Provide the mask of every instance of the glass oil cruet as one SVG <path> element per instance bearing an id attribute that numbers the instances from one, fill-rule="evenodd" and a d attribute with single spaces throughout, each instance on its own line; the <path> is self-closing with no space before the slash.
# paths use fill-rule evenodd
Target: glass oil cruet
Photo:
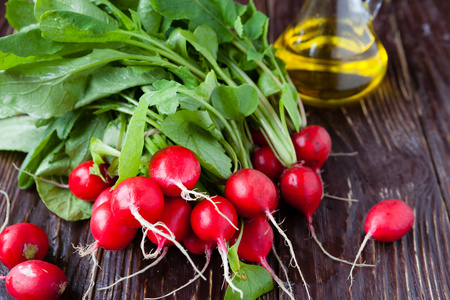
<path id="1" fill-rule="evenodd" d="M 372 29 L 372 22 L 384 0 L 306 0 L 299 14 L 292 24 L 287 28 L 277 40 L 274 45 L 277 50 L 276 55 L 286 62 L 286 68 L 304 103 L 315 106 L 324 107 L 333 107 L 358 101 L 381 82 L 386 72 L 388 59 L 386 51 Z"/>

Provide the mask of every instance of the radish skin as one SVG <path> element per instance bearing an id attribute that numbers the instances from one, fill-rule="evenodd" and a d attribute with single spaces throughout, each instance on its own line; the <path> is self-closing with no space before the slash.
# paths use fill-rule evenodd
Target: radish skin
<path id="1" fill-rule="evenodd" d="M 395 199 L 388 199 L 390 200 L 385 200 L 378 203 L 368 212 L 365 222 L 365 229 L 366 235 L 360 247 L 356 256 L 348 278 L 350 281 L 349 291 L 351 289 L 353 282 L 353 277 L 352 272 L 357 261 L 369 239 L 373 239 L 380 242 L 392 242 L 400 239 L 410 231 L 414 223 L 415 218 L 413 209 L 405 202 Z"/>

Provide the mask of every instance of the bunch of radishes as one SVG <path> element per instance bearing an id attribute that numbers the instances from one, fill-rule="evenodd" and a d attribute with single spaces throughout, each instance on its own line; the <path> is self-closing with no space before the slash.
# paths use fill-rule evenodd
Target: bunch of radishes
<path id="1" fill-rule="evenodd" d="M 81 164 L 69 175 L 69 187 L 74 195 L 86 201 L 94 202 L 90 227 L 95 243 L 79 249 L 81 256 L 92 254 L 100 247 L 113 251 L 123 249 L 135 238 L 138 228 L 143 228 L 145 232 L 141 245 L 144 258 L 156 259 L 148 267 L 118 281 L 103 289 L 109 288 L 121 281 L 142 272 L 158 263 L 165 256 L 168 247 L 175 245 L 188 259 L 198 274 L 184 286 L 202 276 L 208 265 L 212 251 L 217 248 L 223 260 L 224 277 L 231 289 L 244 297 L 243 291 L 234 285 L 229 268 L 227 255 L 229 247 L 236 242 L 239 258 L 261 264 L 290 298 L 295 299 L 290 284 L 284 284 L 267 263 L 266 257 L 272 248 L 274 234 L 272 226 L 284 237 L 291 253 L 293 265 L 297 268 L 309 296 L 309 292 L 298 263 L 291 243 L 273 216 L 278 207 L 280 191 L 283 198 L 288 204 L 305 214 L 311 234 L 326 255 L 336 260 L 356 266 L 371 266 L 349 262 L 333 256 L 326 251 L 316 237 L 312 223 L 312 217 L 323 196 L 323 189 L 319 170 L 330 154 L 331 140 L 325 129 L 319 126 L 310 126 L 292 136 L 299 163 L 287 168 L 281 164 L 267 143 L 254 151 L 253 160 L 254 169 L 241 169 L 232 174 L 225 183 L 223 195 L 209 195 L 195 189 L 201 175 L 201 168 L 198 158 L 188 149 L 181 146 L 168 146 L 158 151 L 151 157 L 148 167 L 148 176 L 135 176 L 117 182 L 107 174 L 107 165 L 100 166 L 101 177 L 90 171 L 94 164 L 91 160 Z M 400 238 L 408 232 L 414 220 L 414 215 L 408 205 L 398 200 L 389 200 L 380 203 L 370 211 L 366 221 L 367 236 L 357 256 L 370 237 L 380 241 L 392 241 Z M 207 254 L 207 261 L 202 270 L 197 269 L 188 254 Z M 158 247 L 152 253 L 146 253 L 144 245 L 147 237 Z M 253 141 L 258 142 L 257 131 Z M 393 228 L 393 217 L 397 221 Z"/>
<path id="2" fill-rule="evenodd" d="M 8 220 L 7 216 L 3 225 L 0 231 L 0 261 L 11 271 L 5 276 L 0 276 L 1 279 L 6 281 L 6 287 L 9 294 L 16 299 L 21 300 L 54 300 L 59 299 L 64 292 L 67 286 L 67 279 L 63 271 L 57 266 L 48 262 L 43 261 L 49 247 L 48 237 L 44 231 L 39 227 L 30 223 L 19 223 L 12 225 L 6 227 Z M 8 195 L 5 193 L 4 195 L 9 203 Z"/>

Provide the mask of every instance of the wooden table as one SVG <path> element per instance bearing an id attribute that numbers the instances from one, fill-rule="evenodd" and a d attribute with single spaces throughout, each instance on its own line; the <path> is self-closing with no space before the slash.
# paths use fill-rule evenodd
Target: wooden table
<path id="1" fill-rule="evenodd" d="M 450 67 L 449 1 L 431 0 L 386 0 L 375 22 L 374 27 L 390 55 L 387 74 L 381 86 L 355 106 L 334 110 L 327 110 L 307 107 L 308 124 L 320 124 L 329 130 L 333 143 L 333 152 L 359 152 L 355 157 L 331 157 L 324 166 L 322 175 L 328 193 L 361 200 L 356 205 L 325 198 L 315 213 L 314 223 L 319 238 L 333 255 L 353 259 L 364 236 L 363 226 L 365 215 L 374 204 L 388 198 L 402 199 L 413 207 L 416 217 L 412 231 L 399 241 L 391 243 L 368 242 L 360 260 L 376 264 L 376 268 L 359 268 L 354 271 L 355 281 L 350 292 L 347 277 L 351 267 L 327 259 L 310 237 L 303 215 L 282 205 L 277 216 L 293 242 L 299 262 L 309 285 L 313 299 L 450 299 L 450 226 L 449 221 L 450 199 Z M 21 190 L 17 188 L 17 173 L 12 164 L 20 165 L 25 155 L 21 153 L 2 152 L 0 156 L 0 188 L 7 191 L 12 201 L 10 224 L 21 222 L 32 222 L 42 227 L 49 236 L 50 246 L 46 259 L 60 266 L 66 273 L 69 283 L 63 299 L 80 299 L 87 288 L 90 265 L 89 259 L 78 257 L 71 245 L 88 244 L 94 240 L 89 232 L 89 221 L 69 222 L 60 219 L 48 211 L 41 201 L 35 189 Z M 167 258 L 160 264 L 143 274 L 108 291 L 94 291 L 94 299 L 142 299 L 146 296 L 159 296 L 189 281 L 194 272 L 177 250 L 170 249 Z M 139 251 L 139 237 L 135 242 L 123 251 L 113 252 L 101 251 L 98 258 L 102 267 L 96 279 L 96 287 L 100 288 L 147 265 Z M 219 255 L 215 253 L 207 274 L 208 281 L 200 280 L 168 299 L 222 299 L 225 292 Z M 272 40 L 279 35 L 298 11 L 302 1 L 290 0 L 255 1 L 258 8 L 271 17 L 270 36 Z M 306 299 L 306 294 L 298 275 L 292 267 L 288 274 L 294 285 L 295 299 Z M 5 0 L 0 0 L 0 36 L 13 32 L 4 20 Z M 281 239 L 276 237 L 276 246 L 284 264 L 289 263 L 289 254 Z M 288 299 L 276 287 L 260 299 Z M 5 284 L 0 282 L 0 299 L 11 299 L 6 292 Z M 280 267 L 271 254 L 268 261 L 278 272 Z M 0 205 L 1 219 L 5 216 L 6 207 L 3 201 Z M 193 257 L 198 266 L 204 263 L 204 257 Z M 0 274 L 5 274 L 9 271 L 1 265 Z"/>

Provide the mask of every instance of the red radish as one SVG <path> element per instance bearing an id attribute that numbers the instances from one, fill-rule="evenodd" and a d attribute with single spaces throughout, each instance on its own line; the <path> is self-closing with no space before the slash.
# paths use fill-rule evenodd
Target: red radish
<path id="1" fill-rule="evenodd" d="M 217 242 L 219 252 L 222 258 L 224 270 L 224 276 L 229 285 L 233 290 L 238 292 L 243 299 L 243 292 L 232 283 L 229 273 L 226 242 L 232 238 L 237 228 L 238 217 L 235 209 L 232 203 L 225 198 L 220 196 L 212 197 L 212 201 L 201 201 L 193 208 L 190 219 L 190 223 L 193 231 L 199 238 L 208 242 Z M 225 215 L 227 218 L 223 218 L 221 214 Z M 229 221 L 233 222 L 231 225 Z"/>
<path id="2" fill-rule="evenodd" d="M 58 267 L 50 263 L 39 260 L 28 260 L 17 265 L 10 271 L 6 277 L 1 277 L 0 279 L 5 279 L 8 293 L 17 300 L 50 300 L 59 299 L 64 292 L 67 286 L 67 279 L 63 271 Z"/>
<path id="3" fill-rule="evenodd" d="M 0 261 L 9 269 L 10 269 L 22 262 L 29 260 L 43 260 L 48 250 L 49 246 L 48 238 L 45 232 L 39 226 L 29 223 L 19 223 L 6 227 L 0 234 Z"/>
<path id="4" fill-rule="evenodd" d="M 256 129 L 251 126 L 249 126 L 252 139 L 255 145 L 262 147 L 269 146 L 269 144 L 267 140 L 260 129 Z"/>
<path id="5" fill-rule="evenodd" d="M 172 197 L 179 196 L 181 195 L 183 189 L 189 190 L 193 189 L 199 180 L 201 169 L 199 161 L 192 151 L 182 146 L 168 146 L 161 149 L 152 156 L 149 163 L 149 177 L 159 185 L 164 195 Z"/>
<path id="6" fill-rule="evenodd" d="M 255 169 L 260 171 L 270 178 L 273 181 L 278 183 L 280 176 L 285 169 L 285 166 L 278 160 L 273 151 L 269 146 L 256 149 L 252 155 L 251 160 L 252 160 L 252 164 Z"/>
<path id="7" fill-rule="evenodd" d="M 353 280 L 352 272 L 356 263 L 356 262 L 369 239 L 373 239 L 380 242 L 392 242 L 400 239 L 408 233 L 412 227 L 415 219 L 414 213 L 411 207 L 403 201 L 394 199 L 388 199 L 390 200 L 385 200 L 378 203 L 368 212 L 365 222 L 365 229 L 366 235 L 357 254 L 350 272 L 349 277 L 351 281 L 350 288 Z"/>
<path id="8" fill-rule="evenodd" d="M 90 173 L 90 168 L 94 165 L 94 161 L 87 161 L 82 163 L 78 166 L 70 173 L 69 178 L 69 188 L 74 195 L 78 198 L 90 202 L 95 201 L 98 195 L 105 189 L 113 185 L 114 184 L 112 179 L 107 173 L 107 168 L 106 164 L 100 165 L 100 171 L 104 178 L 105 178 L 106 182 L 99 176 Z"/>
<path id="9" fill-rule="evenodd" d="M 241 169 L 230 176 L 225 185 L 225 197 L 231 201 L 236 208 L 239 215 L 248 218 L 255 218 L 265 214 L 266 216 L 276 228 L 279 233 L 283 236 L 289 248 L 293 260 L 293 264 L 297 269 L 301 277 L 309 298 L 311 299 L 307 285 L 296 259 L 295 253 L 291 242 L 274 218 L 272 212 L 277 208 L 279 195 L 276 187 L 272 180 L 261 172 L 254 169 Z"/>
<path id="10" fill-rule="evenodd" d="M 245 219 L 241 239 L 237 250 L 239 258 L 252 262 L 260 263 L 271 275 L 280 287 L 291 299 L 295 299 L 291 292 L 287 289 L 282 281 L 273 270 L 268 263 L 266 258 L 272 248 L 274 235 L 273 232 L 272 227 L 264 216 L 253 219 Z"/>
<path id="11" fill-rule="evenodd" d="M 255 218 L 261 215 L 269 214 L 276 209 L 278 205 L 279 197 L 276 187 L 272 180 L 263 173 L 254 169 L 241 169 L 232 174 L 227 181 L 225 185 L 225 196 L 234 206 L 239 215 L 246 218 Z"/>
<path id="12" fill-rule="evenodd" d="M 93 248 L 101 247 L 107 250 L 116 251 L 124 248 L 129 245 L 136 235 L 138 229 L 122 225 L 114 215 L 111 210 L 111 201 L 106 201 L 94 210 L 90 222 L 90 230 L 95 240 Z"/>
<path id="13" fill-rule="evenodd" d="M 188 234 L 190 226 L 190 216 L 192 209 L 189 203 L 181 197 L 166 197 L 163 213 L 159 218 L 158 221 L 163 223 L 165 226 L 156 225 L 159 229 L 167 234 L 173 234 L 175 241 L 182 241 Z M 161 236 L 156 233 L 150 231 L 146 234 L 152 242 L 157 245 L 156 254 L 160 252 L 163 247 L 173 246 L 174 243 Z"/>
<path id="14" fill-rule="evenodd" d="M 105 202 L 110 200 L 111 198 L 112 192 L 112 188 L 106 188 L 106 189 L 102 191 L 96 199 L 93 205 L 92 210 L 92 211 L 96 210 L 96 208 Z"/>
<path id="15" fill-rule="evenodd" d="M 291 137 L 295 150 L 298 162 L 304 161 L 304 165 L 305 165 L 313 169 L 315 172 L 320 173 L 320 169 L 327 159 L 331 151 L 331 139 L 326 129 L 320 126 L 316 125 L 310 125 L 303 129 L 298 133 L 294 133 Z"/>
<path id="16" fill-rule="evenodd" d="M 282 196 L 289 205 L 303 213 L 306 217 L 310 232 L 314 240 L 325 254 L 326 255 L 333 260 L 348 264 L 352 264 L 351 262 L 338 258 L 332 255 L 325 250 L 322 244 L 318 239 L 313 226 L 313 215 L 320 203 L 323 195 L 323 191 L 322 182 L 318 174 L 308 167 L 303 165 L 301 163 L 292 166 L 283 173 L 280 182 L 280 188 Z M 372 265 L 361 264 L 360 267 L 365 266 L 374 266 Z"/>
<path id="17" fill-rule="evenodd" d="M 159 218 L 163 211 L 164 207 L 164 197 L 158 185 L 152 180 L 146 177 L 132 177 L 124 180 L 113 189 L 111 200 L 111 209 L 114 215 L 122 225 L 132 227 L 139 228 L 143 226 L 135 217 L 130 210 L 132 206 L 139 210 L 139 214 L 147 221 L 150 223 L 154 223 Z"/>

